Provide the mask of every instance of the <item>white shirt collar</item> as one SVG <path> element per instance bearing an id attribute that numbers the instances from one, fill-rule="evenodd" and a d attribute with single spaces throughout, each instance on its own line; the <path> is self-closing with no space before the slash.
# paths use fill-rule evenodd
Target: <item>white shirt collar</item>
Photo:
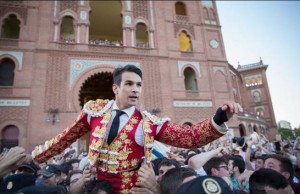
<path id="1" fill-rule="evenodd" d="M 126 113 L 128 117 L 131 117 L 133 114 L 135 110 L 135 106 L 133 106 L 126 109 L 121 110 Z M 120 110 L 115 101 L 114 102 L 114 103 L 112 107 L 112 110 Z"/>

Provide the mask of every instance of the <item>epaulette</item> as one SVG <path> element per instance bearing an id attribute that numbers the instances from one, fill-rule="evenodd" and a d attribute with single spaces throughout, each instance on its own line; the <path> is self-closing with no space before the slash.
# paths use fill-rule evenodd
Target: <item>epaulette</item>
<path id="1" fill-rule="evenodd" d="M 108 110 L 113 104 L 114 100 L 106 100 L 98 99 L 94 101 L 92 100 L 91 100 L 84 105 L 83 110 L 86 113 L 92 117 L 98 117 L 100 116 Z"/>
<path id="2" fill-rule="evenodd" d="M 166 117 L 167 118 L 160 118 L 155 115 L 153 115 L 150 113 L 146 111 L 143 111 L 142 114 L 143 114 L 148 118 L 149 118 L 150 121 L 155 125 L 161 125 L 168 121 L 170 121 L 170 118 Z"/>

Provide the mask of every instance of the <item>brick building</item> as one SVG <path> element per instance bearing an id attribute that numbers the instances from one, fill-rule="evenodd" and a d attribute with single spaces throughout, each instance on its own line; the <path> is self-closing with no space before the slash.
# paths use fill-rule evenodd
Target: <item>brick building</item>
<path id="1" fill-rule="evenodd" d="M 167 116 L 179 124 L 194 124 L 209 116 L 213 115 L 216 109 L 225 100 L 235 100 L 241 103 L 249 113 L 235 116 L 228 124 L 235 136 L 248 135 L 248 126 L 272 136 L 276 133 L 276 125 L 265 73 L 267 66 L 260 62 L 256 65 L 241 66 L 237 70 L 227 63 L 216 5 L 214 1 L 85 1 L 23 1 L 0 1 L 0 130 L 1 148 L 17 145 L 25 147 L 28 151 L 57 134 L 73 122 L 85 102 L 91 99 L 102 98 L 112 99 L 112 73 L 115 68 L 131 63 L 139 67 L 144 71 L 143 94 L 138 108 L 148 110 L 160 116 Z M 258 85 L 251 85 L 258 75 L 260 81 Z M 81 145 L 85 145 L 88 134 L 81 139 Z"/>

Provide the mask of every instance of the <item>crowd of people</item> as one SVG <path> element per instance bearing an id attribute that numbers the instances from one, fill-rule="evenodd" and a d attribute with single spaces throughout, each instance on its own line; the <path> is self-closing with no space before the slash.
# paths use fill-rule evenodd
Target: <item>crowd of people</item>
<path id="1" fill-rule="evenodd" d="M 110 46 L 121 46 L 121 47 L 123 46 L 123 42 L 122 41 L 118 41 L 102 40 L 89 40 L 89 44 L 95 45 Z"/>
<path id="2" fill-rule="evenodd" d="M 194 149 L 185 149 L 167 146 L 162 149 L 154 149 L 151 163 L 142 165 L 138 172 L 138 181 L 136 187 L 132 188 L 131 193 L 136 194 L 142 193 L 155 194 L 187 194 L 214 193 L 255 194 L 265 193 L 280 194 L 300 193 L 300 137 L 293 142 L 287 141 L 269 141 L 264 135 L 251 132 L 259 137 L 256 140 L 252 135 L 241 140 L 230 140 L 222 138 L 200 148 Z M 97 180 L 96 169 L 89 164 L 87 152 L 78 153 L 76 149 L 70 147 L 60 154 L 43 163 L 37 163 L 33 161 L 30 155 L 25 153 L 24 149 L 20 147 L 14 147 L 1 153 L 0 160 L 0 193 L 32 194 L 36 193 L 83 194 L 113 194 L 114 192 L 110 182 L 103 180 Z"/>

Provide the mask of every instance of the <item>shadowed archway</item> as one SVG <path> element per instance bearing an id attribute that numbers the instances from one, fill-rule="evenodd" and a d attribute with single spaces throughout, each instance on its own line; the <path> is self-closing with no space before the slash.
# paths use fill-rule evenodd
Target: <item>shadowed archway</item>
<path id="1" fill-rule="evenodd" d="M 112 90 L 112 86 L 113 82 L 112 73 L 108 72 L 99 72 L 89 77 L 82 85 L 80 89 L 79 96 L 80 105 L 82 108 L 84 104 L 90 100 L 103 99 L 110 99 L 108 100 L 114 99 L 114 94 Z"/>

